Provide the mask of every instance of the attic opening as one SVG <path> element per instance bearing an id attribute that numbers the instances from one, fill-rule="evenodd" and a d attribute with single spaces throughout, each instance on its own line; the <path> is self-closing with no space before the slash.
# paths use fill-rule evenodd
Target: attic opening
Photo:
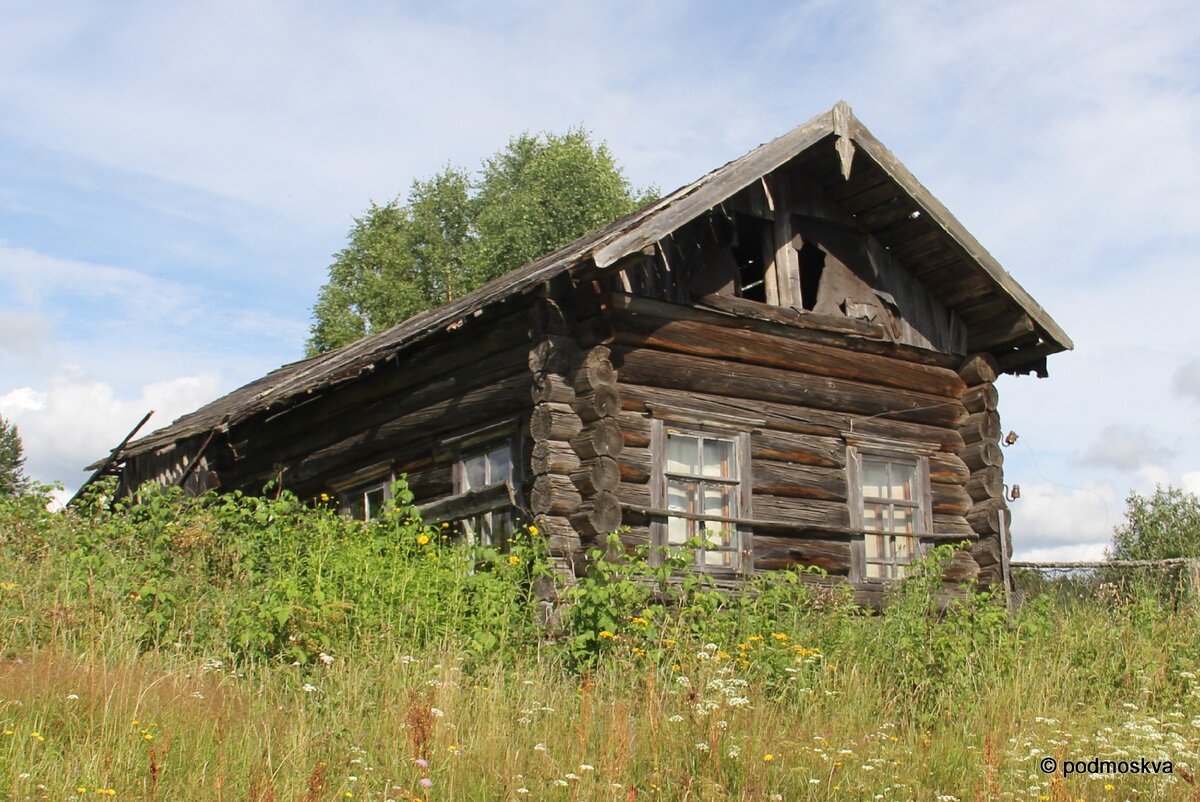
<path id="1" fill-rule="evenodd" d="M 769 232 L 765 221 L 745 214 L 733 214 L 734 229 L 731 250 L 737 266 L 737 279 L 736 292 L 737 296 L 749 300 L 766 303 L 768 299 L 767 294 L 767 237 Z"/>
<path id="2" fill-rule="evenodd" d="M 799 260 L 799 276 L 802 308 L 808 311 L 813 311 L 816 305 L 821 279 L 825 269 L 826 251 L 811 241 L 804 241 L 798 252 Z"/>

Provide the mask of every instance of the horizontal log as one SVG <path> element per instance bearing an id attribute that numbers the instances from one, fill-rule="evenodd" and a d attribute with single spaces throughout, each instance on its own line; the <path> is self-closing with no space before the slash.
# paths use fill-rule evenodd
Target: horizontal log
<path id="1" fill-rule="evenodd" d="M 997 322 L 982 329 L 971 331 L 968 340 L 968 348 L 977 351 L 986 351 L 1027 337 L 1035 332 L 1034 324 L 1026 314 L 1020 313 L 1013 316 L 1003 317 Z"/>
<path id="2" fill-rule="evenodd" d="M 989 384 L 995 382 L 997 375 L 997 365 L 995 359 L 989 354 L 975 354 L 967 358 L 958 369 L 959 376 L 968 387 L 985 384 Z"/>
<path id="3" fill-rule="evenodd" d="M 755 496 L 760 494 L 802 499 L 816 499 L 844 502 L 847 498 L 847 482 L 845 470 L 801 465 L 762 459 L 754 459 L 751 466 L 752 486 Z"/>
<path id="4" fill-rule="evenodd" d="M 778 307 L 723 295 L 706 295 L 698 302 L 705 306 L 732 314 L 792 327 L 881 340 L 887 337 L 884 328 L 879 325 L 856 319 L 796 310 L 789 307 Z"/>
<path id="5" fill-rule="evenodd" d="M 772 430 L 755 431 L 751 436 L 750 447 L 752 460 L 763 459 L 797 463 L 808 466 L 845 469 L 846 447 L 843 439 L 835 437 L 827 437 Z"/>
<path id="6" fill-rule="evenodd" d="M 407 471 L 407 481 L 409 489 L 417 499 L 443 496 L 453 492 L 453 467 L 450 462 L 439 464 L 432 464 L 420 469 Z"/>
<path id="7" fill-rule="evenodd" d="M 551 555 L 557 557 L 572 557 L 583 553 L 583 548 L 579 535 L 566 517 L 552 516 L 542 516 L 535 518 L 535 524 L 541 536 L 545 537 Z"/>
<path id="8" fill-rule="evenodd" d="M 683 408 L 702 412 L 711 411 L 721 414 L 746 416 L 751 415 L 764 420 L 767 428 L 777 431 L 837 438 L 850 431 L 862 434 L 932 446 L 942 451 L 955 452 L 963 449 L 963 439 L 956 429 L 913 423 L 881 417 L 865 417 L 823 410 L 818 410 L 791 404 L 762 401 L 754 402 L 696 391 L 683 391 L 623 382 L 620 387 L 624 412 L 620 419 L 628 424 L 628 412 L 645 412 L 648 405 Z"/>
<path id="9" fill-rule="evenodd" d="M 948 539 L 957 537 L 965 539 L 974 540 L 978 537 L 970 525 L 962 515 L 949 515 L 936 513 L 932 516 L 934 534 L 944 539 Z"/>
<path id="10" fill-rule="evenodd" d="M 707 358 L 642 349 L 632 350 L 623 347 L 614 349 L 613 355 L 623 382 L 687 391 L 697 391 L 757 402 L 774 402 L 844 413 L 855 413 L 935 426 L 958 427 L 968 414 L 960 401 L 924 393 L 894 389 L 837 379 L 818 378 L 777 369 Z"/>
<path id="11" fill-rule="evenodd" d="M 535 441 L 546 440 L 567 441 L 579 434 L 583 427 L 582 420 L 568 404 L 544 403 L 534 408 L 530 422 L 530 435 Z"/>
<path id="12" fill-rule="evenodd" d="M 931 455 L 929 459 L 930 475 L 931 481 L 957 484 L 961 485 L 966 483 L 970 476 L 970 471 L 964 461 L 958 455 L 940 452 Z"/>
<path id="13" fill-rule="evenodd" d="M 968 446 L 974 443 L 984 441 L 999 442 L 1001 434 L 1001 425 L 999 415 L 993 411 L 986 411 L 969 415 L 966 420 L 959 428 L 965 442 Z"/>
<path id="14" fill-rule="evenodd" d="M 583 460 L 604 456 L 615 458 L 620 455 L 624 447 L 624 441 L 620 427 L 615 418 L 603 418 L 588 424 L 575 436 L 570 439 L 571 446 Z"/>
<path id="15" fill-rule="evenodd" d="M 620 472 L 616 460 L 610 457 L 602 456 L 583 463 L 579 468 L 570 474 L 571 481 L 585 499 L 589 498 L 599 492 L 612 492 L 616 490 L 620 480 Z"/>
<path id="16" fill-rule="evenodd" d="M 639 315 L 617 320 L 614 343 L 635 348 L 649 348 L 696 356 L 728 359 L 749 364 L 928 393 L 954 399 L 967 388 L 956 372 L 948 369 L 912 363 L 897 359 L 818 344 L 804 343 L 760 332 L 743 331 L 692 320 L 667 321 Z"/>
<path id="17" fill-rule="evenodd" d="M 635 447 L 648 447 L 651 440 L 651 420 L 648 414 L 623 409 L 615 416 L 621 428 L 625 445 Z"/>
<path id="18" fill-rule="evenodd" d="M 533 403 L 557 403 L 570 405 L 575 401 L 576 395 L 574 388 L 563 376 L 554 373 L 540 372 L 533 374 L 531 386 L 531 395 Z"/>
<path id="19" fill-rule="evenodd" d="M 651 449 L 642 447 L 631 447 L 626 445 L 617 460 L 619 471 L 620 481 L 643 485 L 651 480 L 652 461 Z"/>
<path id="20" fill-rule="evenodd" d="M 602 492 L 595 495 L 579 508 L 578 512 L 570 516 L 570 522 L 579 533 L 584 543 L 602 543 L 605 537 L 619 528 L 622 522 L 621 507 L 616 495 L 612 493 Z"/>
<path id="21" fill-rule="evenodd" d="M 936 482 L 931 482 L 931 492 L 932 510 L 934 514 L 962 516 L 972 507 L 973 501 L 962 485 Z"/>
<path id="22" fill-rule="evenodd" d="M 994 384 L 988 383 L 974 386 L 966 390 L 963 395 L 964 405 L 969 413 L 987 412 L 996 411 L 998 407 L 998 391 Z"/>
<path id="23" fill-rule="evenodd" d="M 1001 564 L 1001 555 L 1000 542 L 998 536 L 980 537 L 977 542 L 972 545 L 971 552 L 978 565 L 985 567 Z"/>
<path id="24" fill-rule="evenodd" d="M 468 491 L 423 504 L 417 507 L 425 524 L 434 524 L 462 519 L 499 509 L 516 506 L 516 499 L 512 487 L 506 482 L 500 482 L 486 487 Z"/>
<path id="25" fill-rule="evenodd" d="M 536 474 L 553 473 L 566 475 L 580 467 L 581 461 L 568 442 L 552 440 L 536 440 L 532 447 L 530 462 L 532 473 Z"/>
<path id="26" fill-rule="evenodd" d="M 610 358 L 609 348 L 605 346 L 595 346 L 584 353 L 578 363 L 573 375 L 573 384 L 576 391 L 581 393 L 601 387 L 614 385 L 616 381 L 616 373 Z"/>
<path id="27" fill-rule="evenodd" d="M 789 531 L 809 529 L 849 532 L 849 513 L 846 503 L 763 495 L 755 495 L 753 499 L 753 509 L 750 513 L 727 519 L 735 524 Z M 620 502 L 635 510 L 641 510 L 643 514 L 675 517 L 710 521 L 712 517 L 667 511 L 654 504 L 648 485 L 635 485 L 622 482 L 617 491 Z"/>
<path id="28" fill-rule="evenodd" d="M 755 571 L 770 570 L 784 570 L 801 566 L 810 566 L 822 569 L 832 575 L 846 576 L 850 574 L 852 561 L 850 539 L 837 540 L 787 537 L 755 534 L 753 541 L 753 562 Z"/>
<path id="29" fill-rule="evenodd" d="M 970 551 L 960 549 L 955 551 L 953 558 L 950 563 L 944 570 L 943 579 L 952 582 L 968 582 L 977 580 L 980 573 L 980 566 L 973 557 Z"/>
<path id="30" fill-rule="evenodd" d="M 1003 477 L 1003 471 L 1000 467 L 990 466 L 981 469 L 972 473 L 965 485 L 966 491 L 974 501 L 982 501 L 992 498 L 1000 498 L 1004 496 Z"/>
<path id="31" fill-rule="evenodd" d="M 987 535 L 999 534 L 1001 525 L 1001 516 L 1003 516 L 1005 528 L 1011 522 L 1011 515 L 1003 498 L 977 502 L 967 513 L 965 517 L 975 532 L 982 536 Z"/>
<path id="32" fill-rule="evenodd" d="M 542 474 L 535 478 L 530 496 L 530 509 L 536 515 L 567 516 L 579 510 L 583 500 L 579 491 L 568 477 L 555 474 Z"/>
<path id="33" fill-rule="evenodd" d="M 999 467 L 1003 465 L 1004 455 L 999 443 L 991 441 L 979 441 L 963 448 L 961 452 L 962 460 L 971 472 L 977 471 L 989 467 Z"/>
<path id="34" fill-rule="evenodd" d="M 606 417 L 614 416 L 620 412 L 621 405 L 619 393 L 615 384 L 598 385 L 577 395 L 573 404 L 574 409 L 583 421 L 587 423 Z"/>

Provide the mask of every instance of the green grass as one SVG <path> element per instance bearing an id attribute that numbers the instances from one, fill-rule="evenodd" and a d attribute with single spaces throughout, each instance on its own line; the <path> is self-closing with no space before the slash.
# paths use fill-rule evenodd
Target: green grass
<path id="1" fill-rule="evenodd" d="M 917 577 L 882 615 L 864 615 L 836 594 L 818 593 L 792 575 L 767 578 L 750 594 L 732 597 L 684 586 L 669 605 L 653 593 L 654 572 L 635 561 L 601 566 L 582 582 L 572 611 L 548 638 L 527 588 L 544 563 L 532 538 L 511 555 L 465 554 L 412 520 L 403 507 L 374 527 L 358 526 L 285 497 L 277 501 L 156 499 L 109 515 L 99 504 L 72 515 L 46 515 L 35 501 L 0 503 L 0 795 L 15 800 L 113 798 L 156 800 L 547 800 L 1101 800 L 1198 798 L 1190 779 L 1200 748 L 1200 618 L 1193 607 L 1168 608 L 1146 593 L 1071 604 L 1033 603 L 1010 620 L 989 598 L 974 597 L 938 616 L 931 599 L 932 579 Z M 1038 760 L 1170 758 L 1176 774 L 1061 778 L 1039 772 Z"/>

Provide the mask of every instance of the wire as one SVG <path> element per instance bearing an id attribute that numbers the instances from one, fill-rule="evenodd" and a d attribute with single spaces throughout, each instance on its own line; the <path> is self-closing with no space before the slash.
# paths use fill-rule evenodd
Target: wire
<path id="1" fill-rule="evenodd" d="M 1109 530 L 1109 510 L 1107 502 L 1102 494 L 1091 488 L 1075 486 L 1061 483 L 1053 481 L 1043 473 L 1037 460 L 1036 455 L 1026 440 L 1021 440 L 1033 463 L 1035 470 L 1042 480 L 1051 485 L 1062 488 L 1091 493 L 1101 500 L 1105 515 L 1104 530 Z"/>

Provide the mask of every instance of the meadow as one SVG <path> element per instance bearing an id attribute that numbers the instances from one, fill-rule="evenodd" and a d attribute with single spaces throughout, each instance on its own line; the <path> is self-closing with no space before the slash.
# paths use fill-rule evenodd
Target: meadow
<path id="1" fill-rule="evenodd" d="M 757 577 L 744 594 L 718 594 L 696 578 L 671 582 L 679 557 L 652 568 L 640 557 L 597 562 L 569 593 L 567 612 L 548 621 L 534 591 L 551 580 L 535 526 L 504 553 L 458 547 L 445 529 L 422 526 L 401 490 L 397 507 L 369 525 L 344 520 L 320 501 L 234 496 L 187 499 L 166 493 L 112 506 L 101 490 L 69 513 L 49 513 L 37 494 L 0 502 L 0 796 L 6 799 L 275 800 L 937 800 L 1179 800 L 1200 798 L 1192 773 L 1200 761 L 1200 617 L 1193 601 L 1165 597 L 1157 588 L 1115 586 L 1097 598 L 1036 596 L 1010 615 L 988 594 L 975 593 L 939 611 L 935 551 L 925 571 L 902 583 L 882 614 L 859 610 L 839 591 L 814 585 L 796 572 Z M 1171 761 L 1171 774 L 1042 773 L 1046 758 Z"/>

